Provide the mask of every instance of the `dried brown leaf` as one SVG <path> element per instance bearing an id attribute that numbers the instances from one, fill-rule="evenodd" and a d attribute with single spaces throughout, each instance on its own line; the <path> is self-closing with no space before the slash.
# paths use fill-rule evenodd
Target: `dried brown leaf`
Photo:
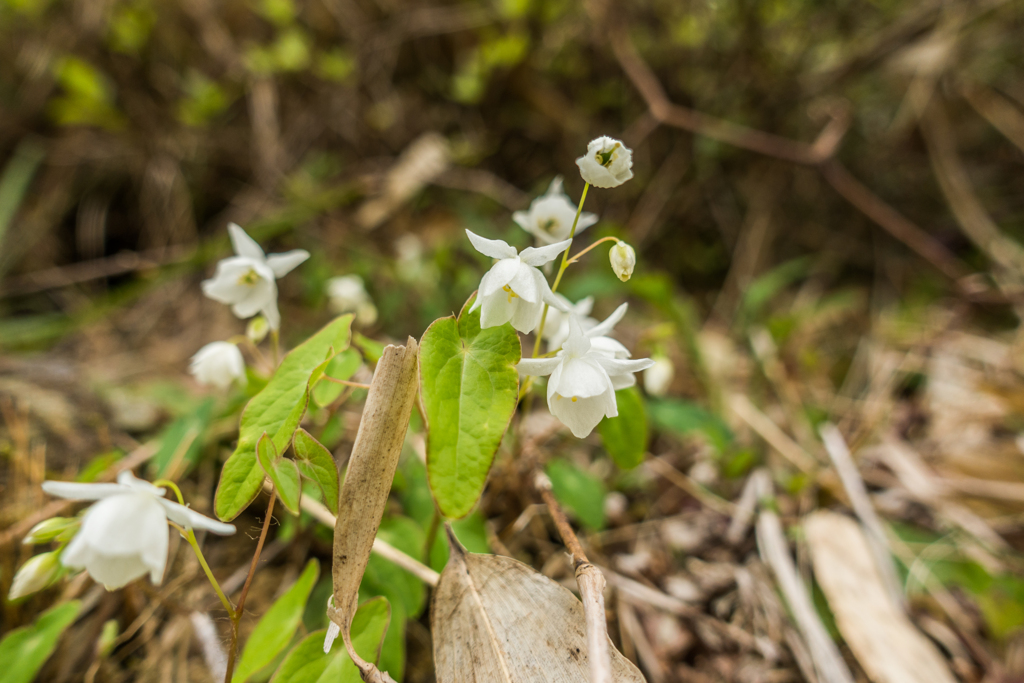
<path id="1" fill-rule="evenodd" d="M 589 672 L 583 604 L 567 589 L 520 562 L 504 556 L 467 553 L 448 529 L 452 551 L 434 596 L 431 619 L 436 673 L 438 683 L 530 683 L 541 680 L 551 683 L 589 683 Z M 637 668 L 610 644 L 613 680 L 620 683 L 644 683 L 645 679 Z"/>

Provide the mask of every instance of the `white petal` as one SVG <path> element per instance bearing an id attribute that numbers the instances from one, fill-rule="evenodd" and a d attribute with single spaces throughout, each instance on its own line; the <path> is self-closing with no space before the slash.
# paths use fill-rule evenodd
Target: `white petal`
<path id="1" fill-rule="evenodd" d="M 519 210 L 514 212 L 512 216 L 512 221 L 528 232 L 533 232 L 532 228 L 535 222 L 532 219 L 531 212 Z"/>
<path id="2" fill-rule="evenodd" d="M 609 170 L 600 164 L 589 154 L 576 159 L 576 163 L 580 170 L 581 176 L 587 183 L 599 188 L 610 188 L 618 186 L 620 184 L 609 171 Z"/>
<path id="3" fill-rule="evenodd" d="M 539 301 L 535 303 L 527 301 L 522 298 L 513 299 L 514 310 L 510 321 L 514 329 L 522 333 L 527 334 L 531 333 L 539 325 L 541 317 L 543 313 L 543 304 Z"/>
<path id="4" fill-rule="evenodd" d="M 512 258 L 517 255 L 516 249 L 505 242 L 501 240 L 492 240 L 481 237 L 472 232 L 467 229 L 466 233 L 474 247 L 479 252 L 494 259 L 503 259 Z"/>
<path id="5" fill-rule="evenodd" d="M 228 229 L 232 245 L 235 252 L 238 256 L 242 256 L 261 261 L 265 260 L 265 256 L 264 252 L 257 242 L 250 237 L 241 227 L 234 223 L 229 223 Z"/>
<path id="6" fill-rule="evenodd" d="M 562 374 L 558 383 L 555 387 L 555 391 L 562 396 L 586 398 L 598 395 L 606 391 L 609 385 L 609 379 L 607 374 L 602 368 L 586 358 L 569 358 L 564 361 Z"/>
<path id="7" fill-rule="evenodd" d="M 519 373 L 532 376 L 545 376 L 551 374 L 563 360 L 557 356 L 551 358 L 532 358 L 522 359 L 516 367 Z"/>
<path id="8" fill-rule="evenodd" d="M 653 365 L 654 361 L 650 359 L 642 359 L 630 360 L 609 358 L 605 356 L 593 353 L 592 357 L 594 361 L 607 371 L 608 375 L 618 375 L 628 373 L 632 373 L 647 369 Z"/>
<path id="9" fill-rule="evenodd" d="M 515 312 L 516 306 L 503 291 L 499 291 L 488 297 L 481 297 L 482 301 L 481 308 L 481 328 L 484 329 L 502 325 L 510 320 Z"/>
<path id="10" fill-rule="evenodd" d="M 222 535 L 230 535 L 235 533 L 236 529 L 234 525 L 228 524 L 212 519 L 189 508 L 167 499 L 160 499 L 159 503 L 164 507 L 167 518 L 172 521 L 187 529 L 204 529 Z"/>
<path id="11" fill-rule="evenodd" d="M 41 486 L 44 492 L 50 495 L 70 500 L 99 500 L 111 496 L 125 493 L 127 489 L 119 484 L 111 483 L 83 483 L 56 481 L 44 481 Z"/>
<path id="12" fill-rule="evenodd" d="M 570 314 L 568 323 L 569 329 L 569 333 L 563 345 L 563 349 L 567 356 L 576 357 L 581 357 L 587 353 L 591 347 L 590 341 L 584 334 L 578 316 Z"/>
<path id="13" fill-rule="evenodd" d="M 616 391 L 634 386 L 637 382 L 634 373 L 625 373 L 627 374 L 615 375 L 610 376 L 613 387 Z"/>
<path id="14" fill-rule="evenodd" d="M 543 277 L 537 269 L 526 265 L 520 264 L 513 277 L 508 283 L 509 286 L 516 295 L 527 302 L 534 303 L 540 302 L 540 296 L 546 283 Z M 542 283 L 537 283 L 539 279 Z"/>
<path id="15" fill-rule="evenodd" d="M 519 270 L 521 265 L 518 257 L 500 260 L 492 266 L 482 278 L 479 288 L 480 295 L 484 297 L 488 297 L 493 295 L 507 285 L 515 277 Z"/>
<path id="16" fill-rule="evenodd" d="M 609 386 L 609 390 L 597 396 L 586 398 L 578 398 L 575 402 L 569 397 L 556 395 L 553 399 L 549 400 L 549 408 L 552 414 L 568 427 L 576 438 L 586 438 L 609 412 L 610 407 L 614 413 L 614 395 Z M 608 396 L 611 392 L 611 402 L 609 403 Z"/>
<path id="17" fill-rule="evenodd" d="M 280 278 L 308 259 L 310 255 L 308 251 L 300 249 L 296 249 L 291 251 L 279 254 L 273 254 L 267 257 L 267 264 L 273 272 L 276 278 Z"/>
<path id="18" fill-rule="evenodd" d="M 261 311 L 267 322 L 271 330 L 278 330 L 280 327 L 281 317 L 278 307 L 276 285 L 274 289 L 274 295 L 264 305 Z"/>
<path id="19" fill-rule="evenodd" d="M 623 302 L 615 311 L 599 324 L 587 331 L 586 335 L 591 338 L 607 336 L 615 326 L 624 316 L 628 309 L 628 304 Z"/>
<path id="20" fill-rule="evenodd" d="M 624 359 L 628 358 L 632 355 L 625 346 L 616 340 L 609 337 L 596 337 L 591 340 L 591 351 L 605 355 L 611 358 L 620 358 Z"/>
<path id="21" fill-rule="evenodd" d="M 520 260 L 528 265 L 538 267 L 553 260 L 571 245 L 571 240 L 564 240 L 553 244 L 541 247 L 531 247 L 523 250 L 520 254 Z"/>
<path id="22" fill-rule="evenodd" d="M 592 213 L 586 212 L 582 212 L 578 220 L 575 234 L 577 236 L 585 230 L 598 222 L 598 216 Z"/>

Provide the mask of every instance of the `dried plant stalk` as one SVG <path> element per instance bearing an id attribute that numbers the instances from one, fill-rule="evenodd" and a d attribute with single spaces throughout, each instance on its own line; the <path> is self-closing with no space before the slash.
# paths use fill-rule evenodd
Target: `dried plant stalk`
<path id="1" fill-rule="evenodd" d="M 349 654 L 367 683 L 392 683 L 392 678 L 358 656 L 351 643 L 350 627 L 358 605 L 358 590 L 382 517 L 406 433 L 418 385 L 417 367 L 418 347 L 416 340 L 410 337 L 405 347 L 393 345 L 386 347 L 375 371 L 339 498 L 338 515 L 336 520 L 333 555 L 333 607 L 328 608 L 328 615 L 339 628 Z"/>

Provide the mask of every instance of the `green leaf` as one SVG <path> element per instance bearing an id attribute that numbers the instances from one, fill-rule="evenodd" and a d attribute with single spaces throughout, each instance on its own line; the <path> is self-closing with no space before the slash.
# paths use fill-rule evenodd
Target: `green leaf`
<path id="1" fill-rule="evenodd" d="M 451 523 L 452 529 L 460 543 L 471 553 L 491 553 L 487 538 L 486 521 L 481 512 L 477 510 L 461 520 L 456 520 Z M 435 534 L 433 546 L 430 551 L 430 565 L 435 571 L 442 572 L 449 559 L 449 545 L 445 533 L 440 532 Z"/>
<path id="2" fill-rule="evenodd" d="M 349 348 L 336 356 L 328 365 L 324 374 L 329 377 L 341 380 L 348 380 L 352 377 L 362 364 L 362 357 L 356 349 Z M 344 390 L 345 386 L 322 378 L 315 386 L 312 394 L 314 402 L 319 406 L 326 406 L 334 402 Z"/>
<path id="3" fill-rule="evenodd" d="M 720 418 L 701 407 L 691 402 L 667 399 L 649 403 L 652 420 L 659 429 L 670 431 L 682 436 L 686 436 L 696 433 L 701 435 L 720 452 L 726 451 L 733 440 L 732 432 Z"/>
<path id="4" fill-rule="evenodd" d="M 521 357 L 521 347 L 518 335 L 510 324 L 480 330 L 480 310 L 469 312 L 474 296 L 464 306 L 457 319 L 453 316 L 436 320 L 424 333 L 420 346 L 420 385 L 427 425 L 427 457 L 428 479 L 439 509 L 448 517 L 459 518 L 469 513 L 481 495 L 493 458 L 516 407 L 518 396 L 518 374 L 515 368 Z"/>
<path id="5" fill-rule="evenodd" d="M 643 400 L 636 386 L 616 391 L 616 398 L 618 409 L 618 416 L 614 418 L 604 418 L 597 427 L 606 450 L 619 468 L 630 469 L 642 463 L 647 449 L 648 439 L 648 426 Z"/>
<path id="6" fill-rule="evenodd" d="M 285 507 L 294 514 L 298 514 L 301 496 L 301 481 L 296 463 L 289 459 L 281 457 L 277 452 L 272 440 L 265 433 L 258 439 L 256 449 L 257 459 L 262 470 L 271 480 Z"/>
<path id="7" fill-rule="evenodd" d="M 362 353 L 365 358 L 371 363 L 375 365 L 379 361 L 382 356 L 385 345 L 379 342 L 366 337 L 358 332 L 354 334 L 352 342 Z"/>
<path id="8" fill-rule="evenodd" d="M 361 683 L 360 674 L 350 658 L 341 640 L 336 641 L 330 653 L 323 653 L 323 646 L 326 629 L 310 633 L 290 651 L 272 678 L 270 683 Z M 358 654 L 367 661 L 376 661 L 376 655 L 390 619 L 390 611 L 387 600 L 383 598 L 374 598 L 361 605 L 354 617 L 351 630 L 353 646 Z"/>
<path id="9" fill-rule="evenodd" d="M 242 683 L 271 662 L 291 641 L 301 620 L 306 602 L 319 574 L 319 562 L 313 558 L 307 564 L 299 578 L 270 608 L 258 623 L 246 643 L 232 679 L 232 683 Z"/>
<path id="10" fill-rule="evenodd" d="M 4 683 L 30 683 L 54 650 L 62 633 L 76 618 L 81 606 L 80 601 L 71 601 L 56 605 L 40 615 L 32 625 L 13 630 L 0 641 L 0 660 L 3 666 L 2 679 Z"/>
<path id="11" fill-rule="evenodd" d="M 593 530 L 601 530 L 605 524 L 604 501 L 606 491 L 603 482 L 575 465 L 565 460 L 557 459 L 548 463 L 545 470 L 552 483 L 552 491 L 556 499 L 563 505 L 585 526 Z"/>
<path id="12" fill-rule="evenodd" d="M 265 474 L 257 463 L 255 449 L 258 438 L 265 432 L 271 435 L 278 454 L 285 451 L 307 407 L 310 389 L 320 378 L 329 361 L 349 346 L 352 315 L 345 315 L 336 319 L 288 354 L 266 386 L 250 400 L 242 414 L 239 441 L 235 451 L 223 466 L 215 500 L 215 512 L 220 519 L 228 521 L 234 518 L 258 496 Z"/>
<path id="13" fill-rule="evenodd" d="M 315 481 L 323 493 L 324 501 L 333 514 L 337 514 L 339 491 L 339 480 L 337 466 L 330 451 L 303 429 L 299 428 L 295 433 L 293 443 L 293 449 L 298 461 L 299 469 L 303 475 Z"/>

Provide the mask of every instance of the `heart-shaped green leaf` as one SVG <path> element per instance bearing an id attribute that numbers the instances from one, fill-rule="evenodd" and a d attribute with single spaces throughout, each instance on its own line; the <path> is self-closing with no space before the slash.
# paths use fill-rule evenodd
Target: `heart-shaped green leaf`
<path id="1" fill-rule="evenodd" d="M 619 468 L 630 469 L 642 463 L 647 448 L 648 438 L 647 418 L 642 398 L 636 386 L 616 391 L 618 416 L 614 418 L 605 417 L 597 426 L 606 450 Z"/>
<path id="2" fill-rule="evenodd" d="M 287 355 L 267 385 L 249 401 L 242 414 L 238 444 L 235 451 L 223 466 L 215 500 L 215 512 L 220 519 L 228 521 L 234 518 L 256 498 L 263 483 L 264 473 L 257 461 L 255 449 L 257 440 L 264 432 L 270 435 L 278 453 L 284 453 L 308 405 L 310 387 L 315 386 L 329 362 L 339 353 L 348 348 L 351 336 L 350 327 L 352 318 L 350 314 L 337 318 Z"/>
<path id="3" fill-rule="evenodd" d="M 299 472 L 295 462 L 279 455 L 272 440 L 264 433 L 257 442 L 256 449 L 257 459 L 262 470 L 272 481 L 278 494 L 286 508 L 294 514 L 298 514 L 301 495 L 301 482 Z"/>
<path id="4" fill-rule="evenodd" d="M 518 335 L 510 324 L 480 330 L 480 309 L 470 312 L 475 295 L 465 305 L 459 315 L 435 320 L 424 333 L 420 347 L 420 389 L 428 428 L 427 447 L 428 480 L 437 505 L 444 515 L 455 518 L 463 517 L 470 512 L 481 494 L 495 454 L 517 405 L 519 380 L 515 367 L 521 357 L 521 347 Z"/>
<path id="5" fill-rule="evenodd" d="M 333 514 L 337 514 L 339 487 L 339 480 L 336 464 L 330 451 L 303 429 L 299 428 L 295 433 L 293 441 L 293 449 L 297 459 L 300 472 L 317 483 L 323 494 L 325 504 Z"/>

